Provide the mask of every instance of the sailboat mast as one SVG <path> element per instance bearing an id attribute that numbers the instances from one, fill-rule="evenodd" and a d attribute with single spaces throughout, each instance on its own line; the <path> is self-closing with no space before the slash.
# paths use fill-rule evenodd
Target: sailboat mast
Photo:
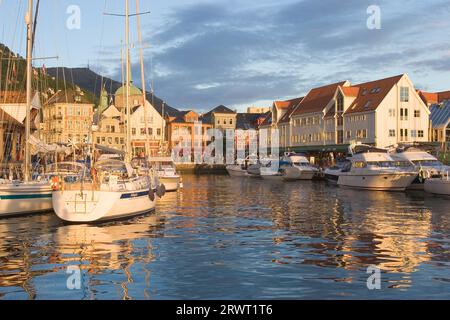
<path id="1" fill-rule="evenodd" d="M 24 179 L 25 183 L 29 181 L 30 173 L 30 164 L 31 160 L 30 155 L 30 147 L 29 143 L 30 137 L 30 130 L 31 123 L 30 118 L 31 100 L 32 90 L 31 85 L 32 63 L 32 46 L 33 30 L 32 26 L 33 6 L 33 0 L 29 0 L 29 6 L 28 11 L 26 15 L 25 20 L 27 27 L 27 66 L 26 89 L 26 113 L 25 140 Z"/>
<path id="2" fill-rule="evenodd" d="M 130 116 L 131 110 L 129 102 L 130 88 L 130 54 L 129 47 L 130 49 L 129 42 L 129 0 L 126 0 L 126 12 L 125 17 L 126 21 L 125 25 L 126 29 L 126 81 L 125 85 L 126 91 L 126 131 L 127 135 L 126 154 L 126 160 L 130 161 L 132 156 L 131 137 L 131 129 Z"/>
<path id="3" fill-rule="evenodd" d="M 143 48 L 141 28 L 139 12 L 139 0 L 136 0 L 136 10 L 137 20 L 138 38 L 140 46 L 140 61 L 141 75 L 142 91 L 143 99 L 144 113 L 144 117 L 146 137 L 145 144 L 146 156 L 149 157 L 150 155 L 150 147 L 148 121 L 148 107 L 146 103 L 146 96 L 145 75 L 144 71 L 143 52 Z"/>

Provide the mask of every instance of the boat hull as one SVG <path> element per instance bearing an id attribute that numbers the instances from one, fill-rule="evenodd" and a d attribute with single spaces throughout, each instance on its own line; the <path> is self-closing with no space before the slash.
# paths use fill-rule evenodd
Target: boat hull
<path id="1" fill-rule="evenodd" d="M 15 216 L 24 214 L 48 212 L 52 210 L 52 193 L 51 186 L 46 183 L 31 183 L 9 184 L 10 183 L 0 185 L 0 218 L 3 217 Z"/>
<path id="2" fill-rule="evenodd" d="M 450 196 L 450 180 L 435 178 L 430 178 L 432 179 L 427 179 L 424 184 L 424 188 L 425 192 L 438 195 L 443 195 Z"/>
<path id="3" fill-rule="evenodd" d="M 165 186 L 165 190 L 169 192 L 176 191 L 179 189 L 180 185 L 180 176 L 175 176 L 171 177 L 165 176 L 160 176 L 159 178 L 159 182 Z"/>
<path id="4" fill-rule="evenodd" d="M 96 222 L 130 217 L 153 211 L 155 209 L 156 197 L 155 193 L 152 201 L 150 198 L 148 189 L 120 192 L 112 191 L 82 191 L 78 190 L 64 191 L 57 191 L 53 192 L 53 204 L 54 210 L 58 217 L 66 222 L 81 223 Z"/>
<path id="5" fill-rule="evenodd" d="M 240 177 L 247 176 L 247 171 L 242 169 L 241 166 L 233 165 L 231 166 L 227 166 L 226 169 L 229 175 L 232 176 Z"/>
<path id="6" fill-rule="evenodd" d="M 394 173 L 390 173 L 371 174 L 359 174 L 343 173 L 339 175 L 338 184 L 339 186 L 346 187 L 361 189 L 371 190 L 386 191 L 404 191 L 413 182 L 416 177 L 416 174 Z"/>
<path id="7" fill-rule="evenodd" d="M 304 170 L 294 167 L 287 167 L 289 168 L 285 168 L 285 172 L 284 179 L 287 180 L 312 180 L 316 172 L 311 170 Z"/>

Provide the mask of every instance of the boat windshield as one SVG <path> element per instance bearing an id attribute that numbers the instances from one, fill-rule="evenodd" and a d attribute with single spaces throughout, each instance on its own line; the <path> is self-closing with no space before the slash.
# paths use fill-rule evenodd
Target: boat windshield
<path id="1" fill-rule="evenodd" d="M 417 166 L 428 166 L 432 167 L 441 166 L 443 165 L 440 161 L 436 160 L 414 160 L 416 161 L 411 161 Z"/>
<path id="2" fill-rule="evenodd" d="M 100 161 L 95 164 L 95 169 L 96 169 L 98 173 L 103 172 L 110 173 L 108 174 L 113 174 L 122 175 L 127 174 L 128 171 L 126 166 L 124 162 L 122 161 L 109 159 L 107 160 Z"/>
<path id="3" fill-rule="evenodd" d="M 309 166 L 311 165 L 307 162 L 293 162 L 294 165 L 299 166 Z"/>
<path id="4" fill-rule="evenodd" d="M 47 166 L 47 170 L 46 171 L 50 174 L 83 174 L 86 170 L 86 166 L 80 163 L 74 162 L 62 162 L 60 163 L 54 163 Z"/>

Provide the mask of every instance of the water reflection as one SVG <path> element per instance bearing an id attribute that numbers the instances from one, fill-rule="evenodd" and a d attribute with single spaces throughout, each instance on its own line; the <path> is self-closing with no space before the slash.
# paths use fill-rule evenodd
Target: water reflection
<path id="1" fill-rule="evenodd" d="M 450 276 L 448 269 L 450 220 L 449 213 L 449 200 L 417 193 L 398 193 L 358 191 L 330 186 L 321 182 L 269 183 L 265 180 L 232 178 L 225 176 L 184 176 L 184 190 L 167 194 L 158 204 L 157 213 L 129 220 L 99 225 L 64 225 L 51 214 L 37 216 L 0 220 L 0 297 L 11 299 L 61 298 L 82 299 L 247 298 L 357 298 L 450 297 L 448 287 Z M 383 289 L 374 296 L 366 287 L 368 265 L 376 265 L 383 270 Z M 67 290 L 67 266 L 78 266 L 82 271 L 82 290 Z"/>

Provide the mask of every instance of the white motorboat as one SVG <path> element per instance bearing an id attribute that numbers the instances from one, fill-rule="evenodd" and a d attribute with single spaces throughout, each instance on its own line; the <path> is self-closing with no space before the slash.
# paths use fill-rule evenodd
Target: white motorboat
<path id="1" fill-rule="evenodd" d="M 59 218 L 65 221 L 79 223 L 96 222 L 133 216 L 152 211 L 155 208 L 157 187 L 152 180 L 150 176 L 139 176 L 133 173 L 131 167 L 122 161 L 116 160 L 104 160 L 96 163 L 94 168 L 91 172 L 91 176 L 81 182 L 69 183 L 62 181 L 58 183 L 53 192 L 53 207 L 55 212 Z"/>
<path id="2" fill-rule="evenodd" d="M 416 147 L 406 147 L 408 148 L 396 149 L 396 153 L 391 153 L 391 157 L 395 160 L 406 161 L 412 162 L 419 172 L 418 175 L 411 185 L 407 188 L 414 190 L 424 190 L 424 183 L 426 179 L 433 178 L 439 178 L 446 172 L 450 171 L 450 167 L 446 166 L 442 163 L 435 157 L 429 153 Z"/>
<path id="3" fill-rule="evenodd" d="M 346 159 L 336 163 L 336 165 L 332 167 L 330 167 L 324 170 L 324 176 L 327 181 L 329 183 L 337 185 L 339 177 L 342 171 L 349 171 L 351 167 L 351 161 L 347 159 Z"/>
<path id="4" fill-rule="evenodd" d="M 262 178 L 266 180 L 282 181 L 285 180 L 286 170 L 285 168 L 291 164 L 285 161 L 275 160 L 271 160 L 266 163 L 261 165 L 260 171 L 261 177 Z"/>
<path id="5" fill-rule="evenodd" d="M 291 153 L 286 153 L 282 160 L 287 162 L 290 164 L 281 166 L 284 170 L 284 180 L 310 180 L 318 173 L 318 169 L 312 166 L 308 160 L 305 155 L 301 154 Z"/>
<path id="6" fill-rule="evenodd" d="M 164 185 L 166 191 L 176 191 L 180 188 L 181 180 L 181 176 L 177 173 L 175 164 L 171 157 L 153 157 L 149 160 L 152 167 L 155 171 L 158 177 L 160 183 Z"/>
<path id="7" fill-rule="evenodd" d="M 31 150 L 30 146 L 31 128 L 32 90 L 31 82 L 32 74 L 32 54 L 33 14 L 33 2 L 29 0 L 29 8 L 26 16 L 27 34 L 26 76 L 26 110 L 16 110 L 17 113 L 25 112 L 25 135 L 24 139 L 25 143 L 24 166 L 21 176 L 17 180 L 9 179 L 2 179 L 0 183 L 0 217 L 5 217 L 15 215 L 45 212 L 51 210 L 52 206 L 51 195 L 51 186 L 47 179 L 42 179 L 31 180 Z M 5 152 L 1 149 L 0 152 Z"/>
<path id="8" fill-rule="evenodd" d="M 374 148 L 370 148 L 361 152 L 357 152 L 351 156 L 351 167 L 347 170 L 343 170 L 339 173 L 338 186 L 371 190 L 392 191 L 404 191 L 414 180 L 417 176 L 418 172 L 410 162 L 398 161 L 393 160 L 387 152 L 387 150 Z"/>
<path id="9" fill-rule="evenodd" d="M 430 178 L 425 180 L 424 185 L 424 190 L 428 193 L 434 194 L 437 195 L 443 195 L 450 196 L 450 181 L 448 171 L 447 173 L 439 178 Z"/>

